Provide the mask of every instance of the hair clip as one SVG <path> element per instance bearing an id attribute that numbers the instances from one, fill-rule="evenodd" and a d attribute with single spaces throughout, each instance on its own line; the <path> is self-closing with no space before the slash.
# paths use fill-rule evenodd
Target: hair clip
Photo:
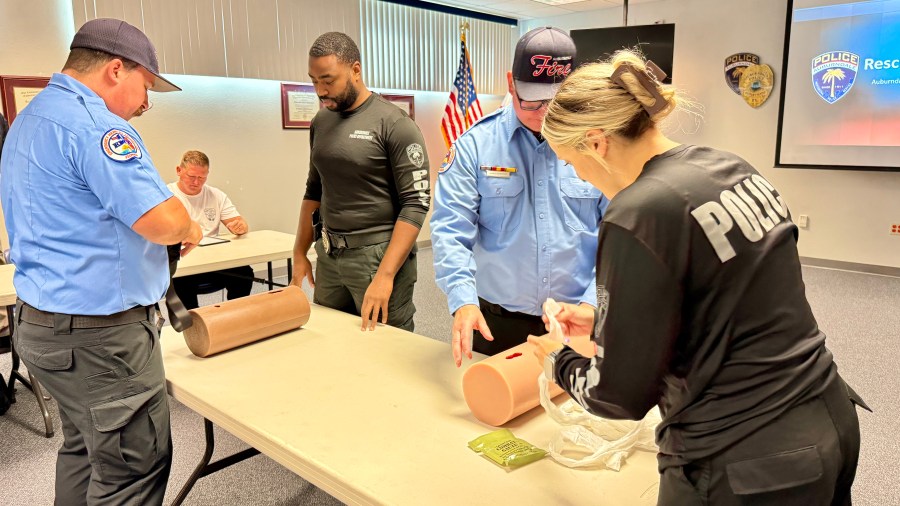
<path id="1" fill-rule="evenodd" d="M 646 71 L 642 71 L 636 68 L 630 63 L 622 63 L 609 78 L 615 83 L 627 91 L 627 88 L 621 76 L 626 72 L 630 73 L 638 80 L 641 85 L 655 100 L 652 106 L 642 105 L 647 112 L 652 117 L 666 107 L 669 104 L 661 94 L 656 84 L 651 80 L 651 76 L 657 81 L 661 82 L 668 75 L 650 60 L 646 60 Z"/>

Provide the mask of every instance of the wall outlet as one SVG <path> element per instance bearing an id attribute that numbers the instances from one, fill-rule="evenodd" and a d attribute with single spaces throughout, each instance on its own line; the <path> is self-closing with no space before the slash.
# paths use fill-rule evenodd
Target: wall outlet
<path id="1" fill-rule="evenodd" d="M 900 236 L 900 224 L 892 224 L 890 233 L 891 235 Z"/>
<path id="2" fill-rule="evenodd" d="M 798 216 L 798 220 L 797 223 L 798 227 L 805 229 L 808 228 L 809 224 L 809 219 L 808 215 L 806 215 L 802 214 Z"/>

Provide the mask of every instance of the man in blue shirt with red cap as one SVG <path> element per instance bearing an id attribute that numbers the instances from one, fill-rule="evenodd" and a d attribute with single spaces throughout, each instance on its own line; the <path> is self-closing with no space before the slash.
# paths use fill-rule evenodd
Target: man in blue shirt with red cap
<path id="1" fill-rule="evenodd" d="M 431 229 L 437 285 L 447 294 L 449 309 L 454 318 L 451 340 L 455 363 L 460 366 L 463 354 L 471 357 L 471 351 L 492 355 L 524 342 L 529 334 L 545 334 L 541 306 L 547 298 L 596 306 L 594 271 L 599 222 L 607 201 L 594 187 L 578 178 L 572 167 L 562 163 L 539 134 L 548 103 L 575 64 L 576 48 L 570 36 L 557 28 L 541 27 L 528 32 L 517 42 L 512 69 L 507 75 L 512 104 L 480 120 L 455 142 L 440 169 L 435 192 Z"/>
<path id="2" fill-rule="evenodd" d="M 180 90 L 160 75 L 155 49 L 142 31 L 120 20 L 98 19 L 86 22 L 76 34 L 62 72 L 53 75 L 48 86 L 15 118 L 4 147 L 0 172 L 0 193 L 11 245 L 11 260 L 16 266 L 14 283 L 18 298 L 13 345 L 28 369 L 57 400 L 65 439 L 57 457 L 55 504 L 162 504 L 171 463 L 169 415 L 159 339 L 159 321 L 156 305 L 169 285 L 166 245 L 182 243 L 186 254 L 203 236 L 200 228 L 162 182 L 139 135 L 127 121 L 149 109 L 148 92 Z"/>

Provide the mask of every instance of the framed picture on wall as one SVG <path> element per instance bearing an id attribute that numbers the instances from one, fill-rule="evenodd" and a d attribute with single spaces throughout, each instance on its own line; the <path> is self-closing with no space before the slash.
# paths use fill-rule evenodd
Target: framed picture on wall
<path id="1" fill-rule="evenodd" d="M 300 128 L 309 128 L 313 118 L 320 108 L 321 104 L 313 86 L 304 84 L 295 84 L 281 83 L 282 114 L 283 126 L 284 129 Z"/>
<path id="2" fill-rule="evenodd" d="M 396 105 L 406 112 L 413 120 L 415 120 L 414 101 L 414 95 L 405 95 L 381 94 L 384 98 Z"/>
<path id="3" fill-rule="evenodd" d="M 49 82 L 49 78 L 45 77 L 0 76 L 0 100 L 2 104 L 4 115 L 9 123 L 11 124 L 19 112 L 41 91 L 46 87 Z"/>

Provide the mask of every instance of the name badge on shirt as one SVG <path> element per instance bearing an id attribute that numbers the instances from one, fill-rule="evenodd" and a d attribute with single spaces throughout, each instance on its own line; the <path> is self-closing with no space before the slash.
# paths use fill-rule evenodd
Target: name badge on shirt
<path id="1" fill-rule="evenodd" d="M 517 172 L 517 168 L 510 167 L 490 166 L 484 165 L 479 168 L 484 171 L 485 171 L 485 175 L 488 177 L 509 178 L 513 173 Z"/>

